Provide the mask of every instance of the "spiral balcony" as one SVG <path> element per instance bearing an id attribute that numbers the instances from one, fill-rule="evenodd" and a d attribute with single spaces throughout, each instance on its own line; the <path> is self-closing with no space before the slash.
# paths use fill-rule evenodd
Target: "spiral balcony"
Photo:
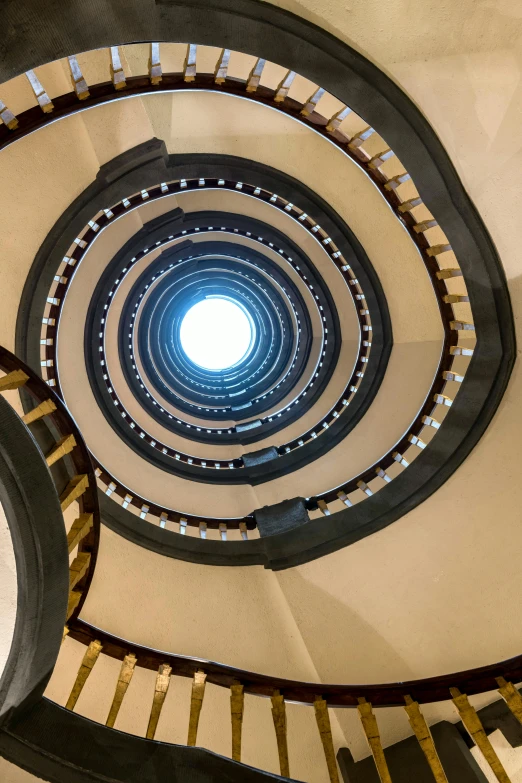
<path id="1" fill-rule="evenodd" d="M 176 0 L 84 3 L 25 0 L 0 8 L 0 122 L 2 315 L 0 319 L 0 452 L 3 580 L 0 700 L 0 767 L 5 781 L 195 781 L 289 779 L 310 783 L 522 781 L 521 645 L 515 622 L 519 582 L 517 373 L 519 132 L 516 120 L 519 18 L 512 7 L 401 8 L 293 6 L 246 0 L 184 4 Z M 218 337 L 225 318 L 187 323 L 199 306 L 217 302 L 235 308 L 246 330 L 243 349 L 231 360 L 218 359 L 238 335 Z M 185 340 L 187 331 L 197 336 L 208 363 L 194 359 Z"/>

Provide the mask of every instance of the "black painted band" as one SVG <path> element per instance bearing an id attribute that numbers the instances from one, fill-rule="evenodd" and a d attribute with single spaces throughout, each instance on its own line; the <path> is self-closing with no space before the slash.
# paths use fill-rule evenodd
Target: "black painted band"
<path id="1" fill-rule="evenodd" d="M 17 604 L 15 627 L 9 655 L 0 682 L 0 723 L 26 710 L 42 696 L 55 664 L 62 638 L 66 615 L 69 589 L 69 568 L 64 521 L 54 483 L 42 453 L 28 429 L 6 400 L 0 394 L 0 498 L 10 530 L 16 562 Z"/>

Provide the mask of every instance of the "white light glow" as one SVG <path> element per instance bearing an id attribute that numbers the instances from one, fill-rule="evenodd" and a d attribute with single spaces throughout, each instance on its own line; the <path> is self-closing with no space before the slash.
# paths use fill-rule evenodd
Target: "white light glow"
<path id="1" fill-rule="evenodd" d="M 183 349 L 191 361 L 203 368 L 213 370 L 224 370 L 238 363 L 248 351 L 252 337 L 252 329 L 249 319 L 243 310 L 233 302 L 222 298 L 209 298 L 199 302 L 189 309 L 182 321 L 180 329 L 180 340 Z"/>

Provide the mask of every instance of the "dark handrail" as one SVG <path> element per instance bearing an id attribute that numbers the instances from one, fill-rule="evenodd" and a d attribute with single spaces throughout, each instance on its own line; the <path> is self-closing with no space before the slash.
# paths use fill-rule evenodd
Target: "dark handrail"
<path id="1" fill-rule="evenodd" d="M 296 681 L 259 674 L 203 659 L 169 653 L 138 645 L 110 634 L 78 619 L 69 625 L 71 638 L 87 646 L 96 639 L 102 643 L 104 655 L 120 660 L 132 652 L 137 657 L 137 666 L 156 671 L 162 663 L 171 666 L 174 675 L 192 678 L 197 670 L 203 670 L 207 675 L 207 681 L 229 689 L 234 682 L 242 684 L 246 693 L 270 698 L 277 689 L 287 701 L 311 705 L 319 695 L 326 701 L 329 707 L 357 707 L 360 698 L 364 696 L 374 707 L 404 707 L 406 695 L 421 703 L 431 703 L 451 699 L 450 688 L 457 688 L 468 695 L 483 693 L 498 689 L 497 677 L 503 677 L 515 683 L 522 681 L 522 655 L 487 666 L 434 677 L 393 683 L 351 685 L 313 683 Z"/>
<path id="2" fill-rule="evenodd" d="M 60 647 L 66 615 L 69 576 L 66 540 L 59 500 L 49 471 L 39 448 L 32 435 L 8 402 L 0 396 L 0 499 L 10 531 L 16 563 L 17 607 L 15 625 L 9 654 L 0 679 L 0 723 L 28 707 L 41 697 L 53 670 Z"/>

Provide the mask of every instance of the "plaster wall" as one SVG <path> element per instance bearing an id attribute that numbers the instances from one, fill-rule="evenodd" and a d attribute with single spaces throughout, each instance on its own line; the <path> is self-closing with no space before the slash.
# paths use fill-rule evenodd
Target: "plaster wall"
<path id="1" fill-rule="evenodd" d="M 520 653 L 521 647 L 517 621 L 522 596 L 518 553 L 522 543 L 518 509 L 521 503 L 519 443 L 522 427 L 519 403 L 522 381 L 518 363 L 505 398 L 485 437 L 460 469 L 433 497 L 387 529 L 325 559 L 276 575 L 285 599 L 271 601 L 270 611 L 286 601 L 319 679 L 349 682 L 424 676 L 486 663 Z M 284 5 L 336 33 L 371 57 L 401 84 L 425 113 L 440 136 L 498 246 L 509 282 L 519 332 L 522 307 L 521 267 L 519 262 L 522 159 L 520 128 L 520 41 L 522 22 L 519 6 L 507 0 L 498 3 L 464 1 L 457 4 L 390 2 L 353 3 L 348 7 L 326 0 L 305 0 Z M 378 715 L 385 744 L 409 734 L 405 720 L 385 709 Z M 111 602 L 111 616 L 96 611 L 110 630 L 133 629 L 134 601 L 130 612 Z M 153 645 L 157 633 L 163 634 L 167 616 L 141 614 L 140 636 Z M 345 713 L 337 719 L 342 720 L 346 740 L 358 758 L 368 752 L 355 725 L 346 722 Z M 191 637 L 193 627 L 178 622 L 176 642 L 182 645 L 197 640 L 198 654 L 205 631 Z M 254 650 L 264 635 L 257 613 L 249 616 L 249 644 Z M 162 590 L 178 597 L 182 588 L 171 576 L 179 572 L 177 563 L 162 581 Z M 204 615 L 211 607 L 213 624 L 224 605 L 202 601 L 196 621 L 205 629 Z M 234 660 L 245 667 L 254 657 L 241 646 Z M 92 602 L 108 594 L 101 582 L 92 590 Z M 217 569 L 208 569 L 204 576 L 207 591 L 214 582 Z M 131 565 L 125 572 L 126 584 L 136 586 L 136 574 Z M 274 575 L 260 572 L 267 595 Z M 273 661 L 280 640 L 274 635 L 268 661 Z M 214 640 L 221 652 L 233 653 L 220 646 L 221 626 Z M 513 765 L 513 783 L 521 778 Z M 248 569 L 249 584 L 256 569 Z M 302 670 L 296 664 L 291 676 Z"/>

